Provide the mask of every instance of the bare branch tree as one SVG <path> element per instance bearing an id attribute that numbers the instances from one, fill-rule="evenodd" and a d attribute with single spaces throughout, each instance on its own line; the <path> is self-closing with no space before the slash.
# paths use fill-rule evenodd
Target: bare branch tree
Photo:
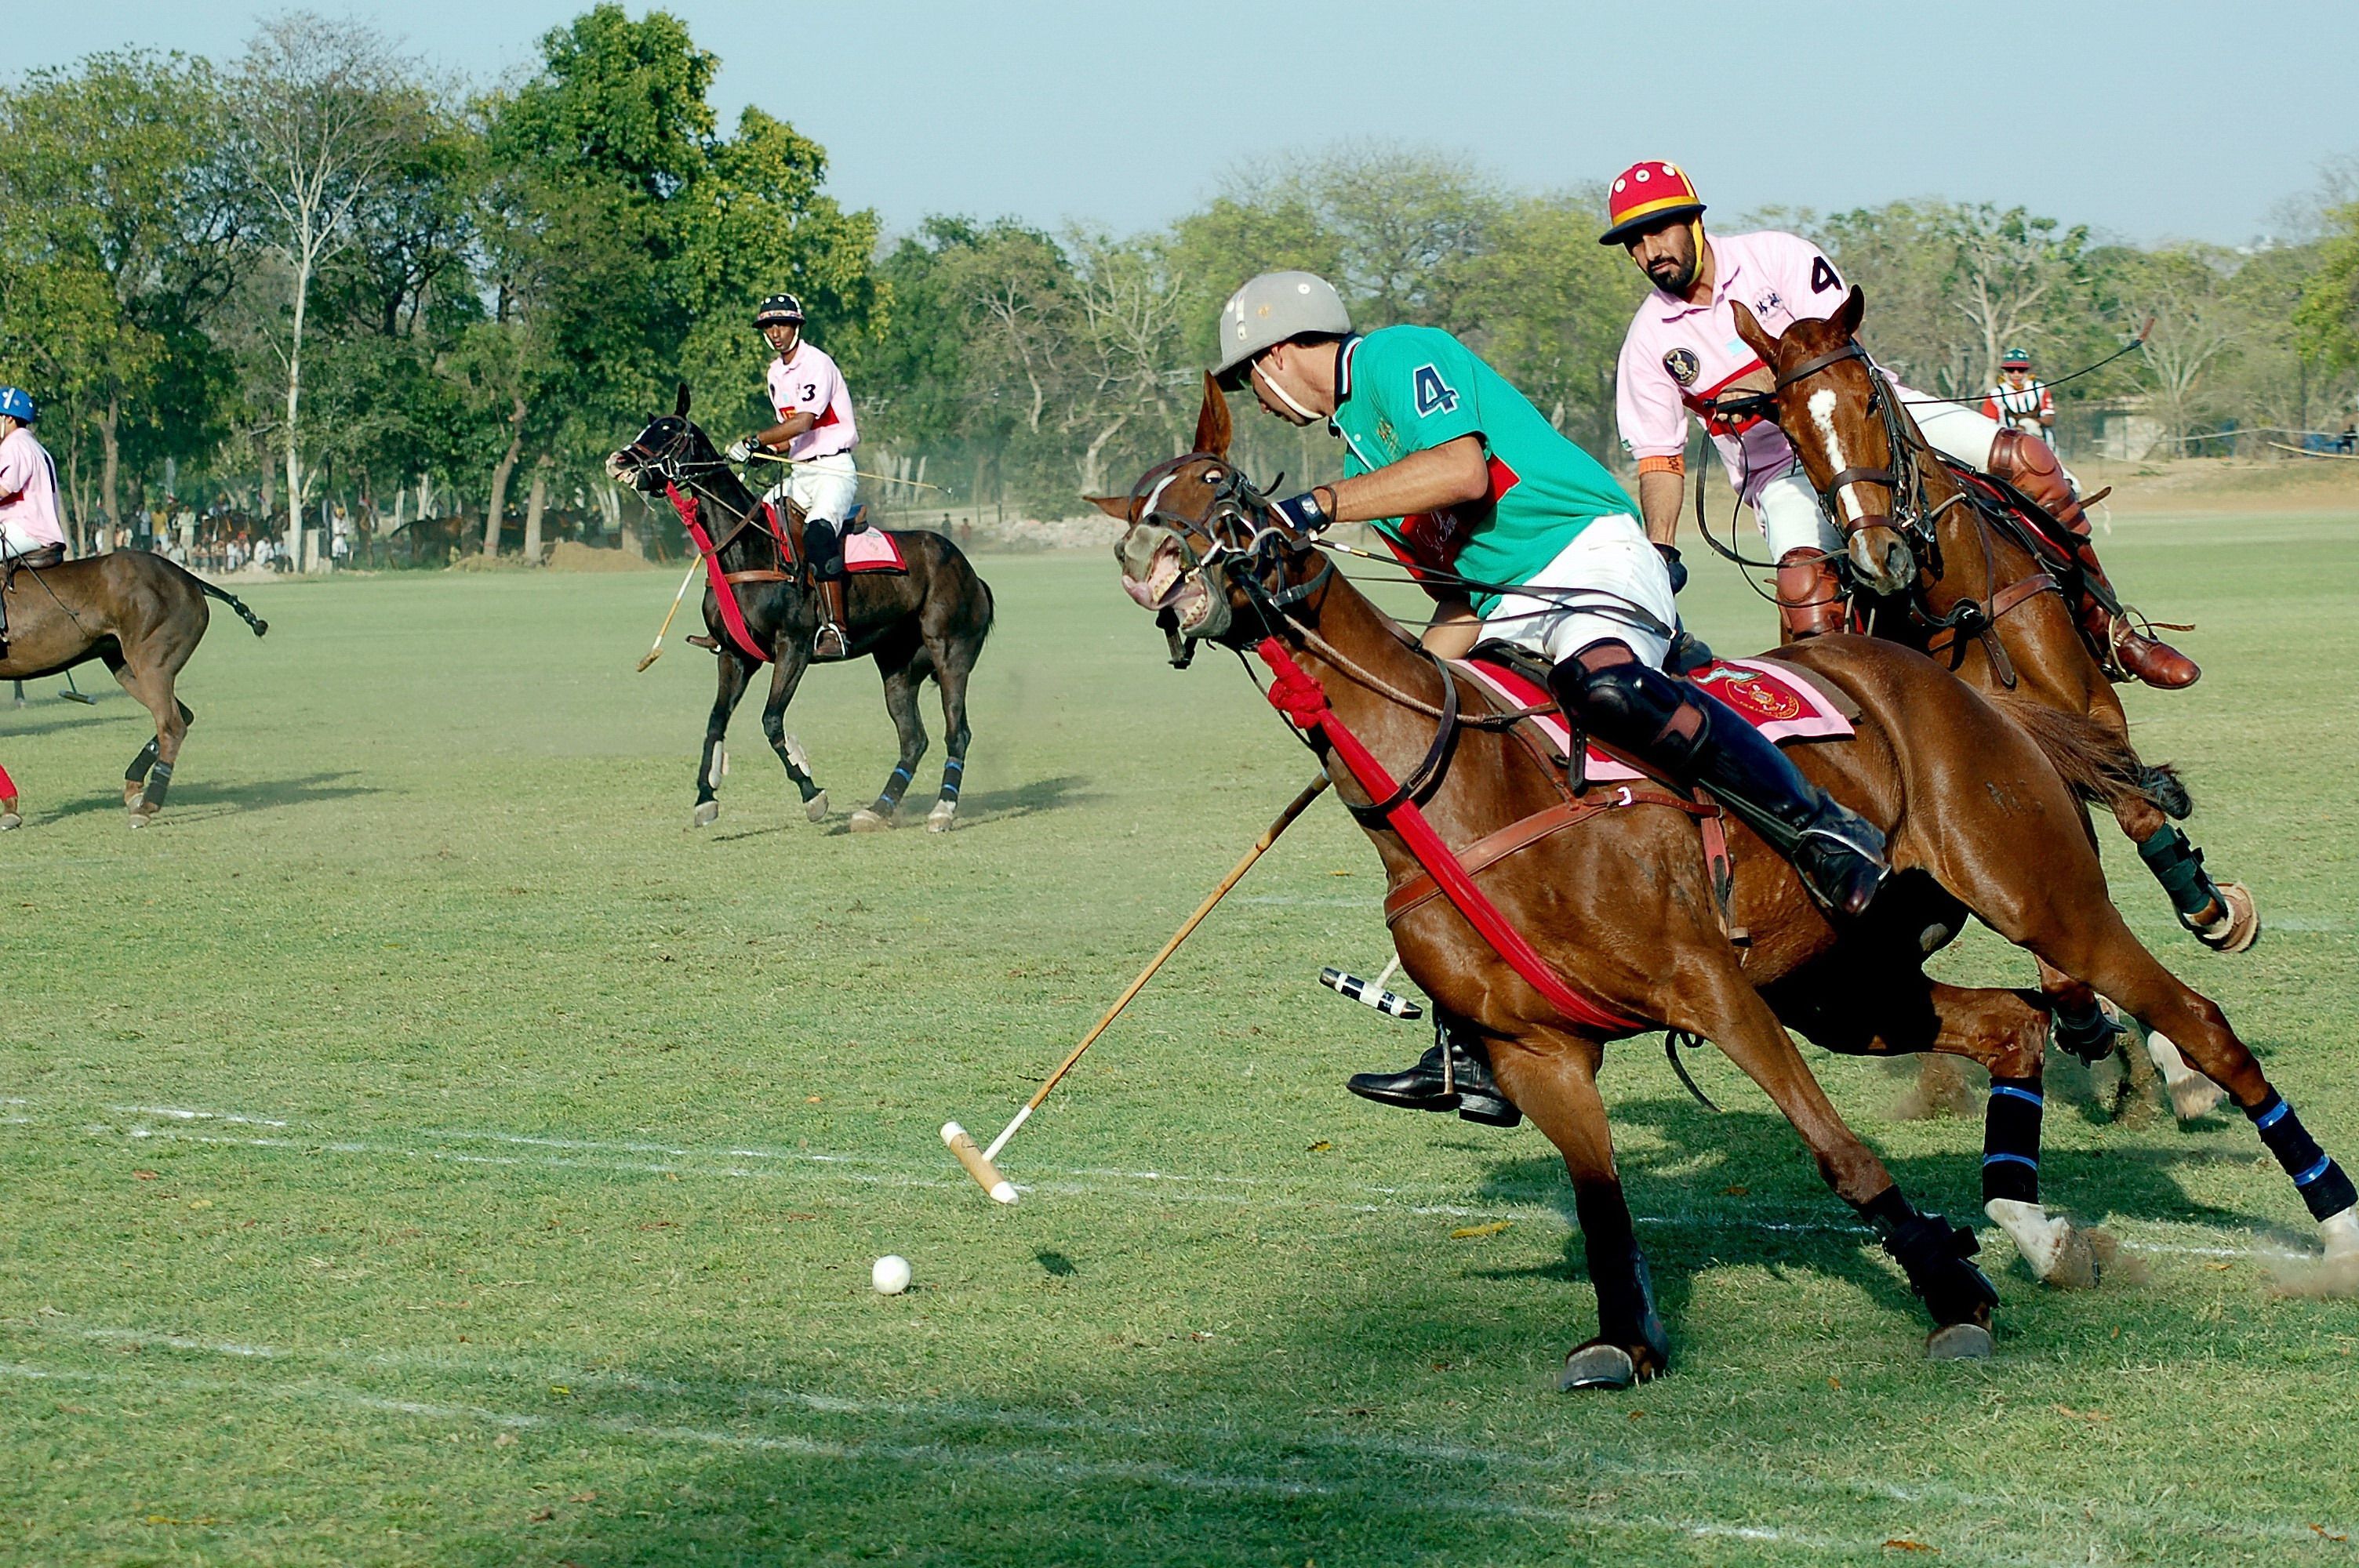
<path id="1" fill-rule="evenodd" d="M 354 211 L 386 174 L 399 140 L 401 65 L 379 36 L 360 24 L 296 11 L 267 21 L 251 41 L 232 81 L 236 131 L 233 151 L 266 222 L 263 243 L 286 265 L 291 310 L 286 342 L 275 346 L 286 373 L 284 440 L 288 555 L 299 570 L 304 560 L 300 423 L 304 339 L 310 290 L 321 266 L 353 242 Z"/>

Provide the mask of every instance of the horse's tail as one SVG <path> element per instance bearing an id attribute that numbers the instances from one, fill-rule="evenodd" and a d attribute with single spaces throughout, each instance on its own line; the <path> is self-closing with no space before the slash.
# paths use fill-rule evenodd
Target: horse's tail
<path id="1" fill-rule="evenodd" d="M 224 602 L 248 625 L 257 638 L 264 636 L 268 629 L 268 623 L 258 617 L 235 595 L 174 563 L 170 563 L 206 596 Z"/>
<path id="2" fill-rule="evenodd" d="M 2085 715 L 2064 712 L 2014 694 L 1984 694 L 2012 721 L 2025 731 L 2080 798 L 2112 810 L 2125 803 L 2144 801 L 2156 805 L 2171 816 L 2184 817 L 2190 805 L 2183 784 L 2172 764 L 2147 764 L 2124 737 Z"/>

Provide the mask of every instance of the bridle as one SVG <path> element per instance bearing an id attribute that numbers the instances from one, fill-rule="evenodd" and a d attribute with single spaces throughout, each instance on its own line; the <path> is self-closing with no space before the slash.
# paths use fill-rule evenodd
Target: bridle
<path id="1" fill-rule="evenodd" d="M 1209 599 L 1206 622 L 1191 631 L 1181 632 L 1171 601 L 1155 607 L 1171 648 L 1173 665 L 1185 668 L 1197 641 L 1223 640 L 1232 630 L 1234 615 L 1228 590 L 1232 576 L 1256 611 L 1264 633 L 1275 631 L 1286 618 L 1284 612 L 1316 593 L 1334 569 L 1332 558 L 1322 557 L 1319 569 L 1301 582 L 1272 586 L 1267 576 L 1316 551 L 1316 536 L 1296 533 L 1278 522 L 1265 490 L 1256 486 L 1223 455 L 1197 451 L 1167 460 L 1146 470 L 1129 493 L 1134 525 L 1158 529 L 1179 553 L 1182 564 L 1171 594 L 1194 572 Z M 1165 502 L 1171 486 L 1190 465 L 1212 465 L 1202 477 L 1212 492 L 1210 502 L 1201 514 L 1190 516 L 1170 509 Z M 1199 536 L 1207 542 L 1200 552 L 1195 542 Z"/>
<path id="2" fill-rule="evenodd" d="M 1847 536 L 1863 529 L 1883 526 L 1901 534 L 1920 556 L 1932 550 L 1931 520 L 1927 514 L 1918 443 L 1906 423 L 1884 375 L 1855 339 L 1840 347 L 1778 372 L 1773 394 L 1756 395 L 1765 409 L 1773 408 L 1776 396 L 1843 363 L 1856 361 L 1866 366 L 1869 384 L 1869 406 L 1885 429 L 1887 453 L 1884 467 L 1853 465 L 1832 474 L 1823 486 L 1814 486 L 1826 514 Z M 1889 500 L 1886 510 L 1875 510 L 1871 498 L 1851 494 L 1852 508 L 1845 506 L 1846 493 L 1863 486 L 1879 487 Z"/>

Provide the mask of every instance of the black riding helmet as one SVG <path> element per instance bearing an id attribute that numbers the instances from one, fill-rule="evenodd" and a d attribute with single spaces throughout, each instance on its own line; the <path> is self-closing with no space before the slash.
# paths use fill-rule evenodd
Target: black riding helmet
<path id="1" fill-rule="evenodd" d="M 774 324 L 785 324 L 799 327 L 805 320 L 803 308 L 798 297 L 788 293 L 777 293 L 765 297 L 757 308 L 755 324 L 758 330 Z"/>

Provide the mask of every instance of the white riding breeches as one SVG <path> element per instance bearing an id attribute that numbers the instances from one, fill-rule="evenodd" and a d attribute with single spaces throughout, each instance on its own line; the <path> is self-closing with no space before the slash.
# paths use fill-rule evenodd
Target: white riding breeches
<path id="1" fill-rule="evenodd" d="M 1559 664 L 1607 639 L 1625 643 L 1647 665 L 1660 669 L 1667 656 L 1677 613 L 1668 567 L 1636 519 L 1623 514 L 1594 518 L 1527 586 L 1573 591 L 1542 597 L 1518 593 L 1506 594 L 1484 618 L 1484 635 L 1514 643 Z"/>
<path id="2" fill-rule="evenodd" d="M 1774 562 L 1795 550 L 1814 549 L 1839 556 L 1845 546 L 1843 535 L 1826 515 L 1820 497 L 1798 461 L 1782 473 L 1759 485 L 1752 506 Z M 1913 391 L 1895 382 L 1887 384 L 1886 392 L 1900 398 L 1930 444 L 1951 459 L 1976 470 L 1987 470 L 1993 444 L 2003 427 L 1971 406 Z"/>
<path id="3" fill-rule="evenodd" d="M 848 452 L 794 461 L 784 479 L 765 497 L 775 503 L 790 500 L 802 510 L 807 522 L 823 522 L 839 531 L 856 502 L 857 476 L 853 457 Z"/>

